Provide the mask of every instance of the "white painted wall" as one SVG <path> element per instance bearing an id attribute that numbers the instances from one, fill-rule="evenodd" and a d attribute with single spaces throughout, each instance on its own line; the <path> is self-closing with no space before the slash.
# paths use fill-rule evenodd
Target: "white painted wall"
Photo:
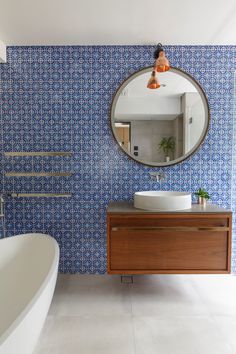
<path id="1" fill-rule="evenodd" d="M 181 113 L 180 109 L 181 105 L 180 97 L 175 97 L 171 98 L 146 96 L 142 97 L 132 97 L 120 96 L 117 102 L 115 113 L 115 119 L 118 120 L 120 116 L 125 116 L 138 114 L 139 115 L 153 115 L 151 114 L 160 115 L 177 115 Z"/>
<path id="2" fill-rule="evenodd" d="M 202 133 L 204 127 L 205 121 L 205 114 L 203 105 L 200 99 L 198 99 L 198 101 L 194 103 L 192 107 L 191 108 L 191 112 L 192 122 L 189 126 L 189 148 L 191 149 L 195 146 L 199 139 Z"/>
<path id="3" fill-rule="evenodd" d="M 184 117 L 184 151 L 185 153 L 191 150 L 195 146 L 199 139 L 203 130 L 205 122 L 205 112 L 203 104 L 200 95 L 197 93 L 185 93 L 182 98 L 182 106 Z M 190 121 L 191 118 L 191 123 Z"/>
<path id="4" fill-rule="evenodd" d="M 139 1 L 135 0 L 96 0 L 42 0 L 38 1 L 26 0 L 1 0 L 0 17 L 1 37 L 7 45 L 104 45 L 108 44 L 121 45 L 143 45 L 148 44 L 155 45 L 160 41 L 165 45 L 193 45 L 236 44 L 236 21 L 235 0 L 222 1 L 218 0 L 183 0 L 179 1 L 173 0 L 164 1 L 158 0 Z M 170 23 L 173 30 L 166 30 Z M 149 55 L 148 50 L 144 49 L 144 55 Z"/>

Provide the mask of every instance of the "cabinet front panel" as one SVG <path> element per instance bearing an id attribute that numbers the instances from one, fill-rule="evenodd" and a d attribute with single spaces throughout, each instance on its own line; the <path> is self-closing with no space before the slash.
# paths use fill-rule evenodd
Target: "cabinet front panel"
<path id="1" fill-rule="evenodd" d="M 110 258 L 110 269 L 113 270 L 168 270 L 201 270 L 212 270 L 227 271 L 228 249 L 228 231 L 175 231 L 148 229 L 149 230 L 137 229 L 113 229 L 110 234 L 110 242 L 109 246 Z M 217 219 L 213 226 L 222 226 L 222 220 L 220 218 L 217 225 Z M 171 224 L 173 227 L 173 220 L 169 220 Z M 183 224 L 183 219 L 181 219 L 181 227 Z M 196 225 L 199 225 L 199 218 Z"/>

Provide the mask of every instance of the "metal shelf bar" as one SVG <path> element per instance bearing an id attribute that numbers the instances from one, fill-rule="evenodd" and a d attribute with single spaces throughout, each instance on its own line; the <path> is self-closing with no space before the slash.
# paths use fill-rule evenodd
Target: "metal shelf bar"
<path id="1" fill-rule="evenodd" d="M 16 157 L 33 156 L 71 156 L 72 154 L 72 152 L 46 152 L 40 151 L 42 152 L 35 152 L 31 151 L 29 152 L 4 152 L 4 155 L 8 157 Z"/>
<path id="2" fill-rule="evenodd" d="M 53 197 L 70 197 L 73 195 L 70 193 L 11 193 L 10 196 L 14 198 L 21 197 Z"/>
<path id="3" fill-rule="evenodd" d="M 9 177 L 63 177 L 70 176 L 74 173 L 68 172 L 8 172 L 4 174 L 6 175 L 4 176 Z"/>

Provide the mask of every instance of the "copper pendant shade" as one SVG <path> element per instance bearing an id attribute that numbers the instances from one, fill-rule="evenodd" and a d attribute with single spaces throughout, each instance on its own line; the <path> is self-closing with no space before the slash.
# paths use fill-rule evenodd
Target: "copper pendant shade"
<path id="1" fill-rule="evenodd" d="M 165 55 L 165 52 L 161 44 L 159 43 L 157 47 L 157 48 L 154 53 L 154 57 L 156 60 L 154 67 L 157 72 L 164 72 L 169 70 L 170 68 L 169 62 Z"/>
<path id="2" fill-rule="evenodd" d="M 158 78 L 157 78 L 155 70 L 153 70 L 151 76 L 151 77 L 148 82 L 147 87 L 147 88 L 152 89 L 156 89 L 160 87 L 160 84 Z"/>

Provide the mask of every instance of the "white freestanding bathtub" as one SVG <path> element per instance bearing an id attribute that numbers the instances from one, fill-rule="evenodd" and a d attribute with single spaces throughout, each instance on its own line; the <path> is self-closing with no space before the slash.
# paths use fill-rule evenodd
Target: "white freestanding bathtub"
<path id="1" fill-rule="evenodd" d="M 27 234 L 6 238 L 0 240 L 0 354 L 32 354 L 38 339 L 49 309 L 55 287 L 57 277 L 59 256 L 59 248 L 57 243 L 52 237 L 42 234 Z"/>

